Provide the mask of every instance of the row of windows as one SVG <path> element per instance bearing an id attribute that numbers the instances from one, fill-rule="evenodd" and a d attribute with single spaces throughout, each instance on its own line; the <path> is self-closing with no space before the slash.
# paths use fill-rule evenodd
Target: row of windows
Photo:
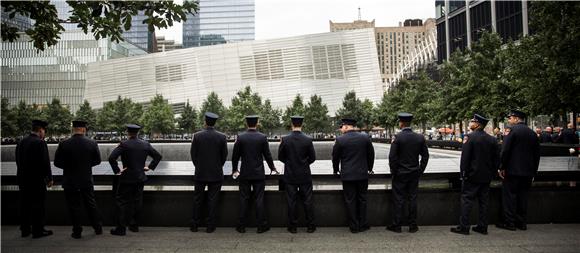
<path id="1" fill-rule="evenodd" d="M 352 44 L 335 45 L 289 48 L 257 52 L 250 56 L 244 56 L 240 57 L 240 67 L 242 80 L 265 80 L 288 79 L 311 79 L 315 80 L 336 79 L 344 79 L 348 76 L 356 76 L 357 72 L 354 48 Z"/>

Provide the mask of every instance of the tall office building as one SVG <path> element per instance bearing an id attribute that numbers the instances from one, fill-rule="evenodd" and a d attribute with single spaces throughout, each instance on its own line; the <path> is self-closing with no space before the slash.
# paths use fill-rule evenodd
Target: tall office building
<path id="1" fill-rule="evenodd" d="M 147 18 L 142 10 L 137 15 L 132 17 L 131 23 L 131 27 L 129 31 L 124 30 L 122 37 L 128 42 L 150 53 L 156 52 L 157 48 L 157 43 L 156 39 L 155 32 L 149 32 L 148 28 L 148 24 L 143 24 L 143 21 Z"/>
<path id="2" fill-rule="evenodd" d="M 528 35 L 528 1 L 477 1 L 467 0 L 463 1 L 435 0 L 437 35 L 437 48 L 438 62 L 440 63 L 449 58 L 452 53 L 458 49 L 463 50 L 468 47 L 474 42 L 478 41 L 484 31 L 492 31 L 498 33 L 504 42 L 510 39 L 516 40 L 523 35 Z"/>
<path id="3" fill-rule="evenodd" d="M 254 0 L 199 0 L 199 9 L 198 14 L 194 15 L 189 14 L 186 22 L 183 23 L 183 38 L 182 42 L 184 48 L 212 45 L 234 42 L 253 40 L 255 39 L 255 7 Z"/>
<path id="4" fill-rule="evenodd" d="M 376 27 L 374 20 L 370 22 L 363 20 L 357 20 L 353 22 L 340 23 L 329 21 L 331 32 L 370 28 L 374 28 L 378 60 L 384 89 L 395 83 L 401 75 L 408 72 L 410 68 L 416 68 L 420 64 L 424 64 L 435 61 L 435 19 L 427 19 L 424 24 L 421 19 L 407 19 L 397 27 Z"/>
<path id="5" fill-rule="evenodd" d="M 37 51 L 27 34 L 22 33 L 16 42 L 4 42 L 0 51 L 2 60 L 1 65 L 1 93 L 2 97 L 8 98 L 10 104 L 15 105 L 22 100 L 30 104 L 35 103 L 41 105 L 47 104 L 54 98 L 58 98 L 74 112 L 83 101 L 85 91 L 87 63 L 129 56 L 147 54 L 144 50 L 128 42 L 114 43 L 108 38 L 97 40 L 90 34 L 85 34 L 73 23 L 62 23 L 66 31 L 60 35 L 59 43 L 42 51 Z M 11 22 L 20 29 L 26 29 L 33 25 L 35 21 L 25 17 L 17 15 L 11 20 L 2 15 L 3 21 Z M 54 0 L 50 2 L 56 6 L 59 19 L 66 20 L 70 15 L 70 8 L 64 0 Z"/>

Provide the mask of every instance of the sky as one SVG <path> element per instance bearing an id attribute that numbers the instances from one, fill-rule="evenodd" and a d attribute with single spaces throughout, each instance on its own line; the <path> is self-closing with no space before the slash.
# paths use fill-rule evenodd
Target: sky
<path id="1" fill-rule="evenodd" d="M 375 19 L 375 26 L 397 26 L 406 19 L 426 19 L 435 17 L 435 0 L 308 0 L 255 0 L 256 14 L 256 40 L 279 38 L 308 34 L 329 32 L 329 20 L 336 22 L 351 22 L 358 19 L 358 8 L 361 7 L 361 19 L 369 21 Z M 157 31 L 157 35 L 163 35 L 168 39 L 172 39 L 181 44 L 182 38 L 182 25 L 178 23 L 171 28 Z"/>

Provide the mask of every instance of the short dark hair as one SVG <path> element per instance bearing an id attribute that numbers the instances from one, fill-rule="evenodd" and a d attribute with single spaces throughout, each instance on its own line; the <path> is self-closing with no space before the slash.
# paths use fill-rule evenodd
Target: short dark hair
<path id="1" fill-rule="evenodd" d="M 252 128 L 257 126 L 257 122 L 258 124 L 257 120 L 255 121 L 248 121 L 246 122 L 248 127 Z"/>
<path id="2" fill-rule="evenodd" d="M 303 123 L 304 122 L 291 122 L 292 126 L 295 127 L 302 127 Z"/>
<path id="3" fill-rule="evenodd" d="M 215 126 L 215 125 L 217 121 L 216 119 L 210 119 L 206 118 L 205 121 L 206 125 L 211 127 Z"/>
<path id="4" fill-rule="evenodd" d="M 410 127 L 411 123 L 412 122 L 404 121 L 400 121 L 401 124 L 405 127 Z"/>
<path id="5" fill-rule="evenodd" d="M 42 129 L 45 129 L 46 132 L 46 129 L 44 127 L 36 125 L 35 125 L 33 126 L 32 127 L 32 131 L 35 132 L 39 132 L 41 128 Z"/>

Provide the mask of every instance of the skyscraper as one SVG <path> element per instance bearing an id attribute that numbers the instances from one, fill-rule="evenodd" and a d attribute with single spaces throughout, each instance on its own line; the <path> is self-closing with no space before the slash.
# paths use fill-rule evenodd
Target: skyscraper
<path id="1" fill-rule="evenodd" d="M 435 19 L 428 19 L 424 22 L 419 19 L 407 19 L 397 27 L 376 27 L 374 20 L 370 22 L 363 20 L 356 20 L 353 22 L 340 23 L 329 21 L 330 29 L 331 32 L 360 29 L 373 28 L 375 32 L 375 37 L 378 60 L 384 88 L 387 88 L 396 82 L 404 72 L 409 72 L 408 68 L 416 69 L 419 65 L 423 65 L 431 62 L 435 62 Z"/>
<path id="2" fill-rule="evenodd" d="M 187 20 L 183 25 L 183 48 L 221 44 L 231 42 L 255 40 L 255 7 L 254 0 L 200 0 L 198 14 L 194 15 L 188 14 Z"/>
<path id="3" fill-rule="evenodd" d="M 147 38 L 147 30 L 143 33 L 139 28 L 144 26 L 146 30 L 146 25 L 137 25 L 133 26 L 130 33 L 124 33 L 124 36 L 133 35 L 122 43 L 114 43 L 108 38 L 95 39 L 91 33 L 85 34 L 72 23 L 61 23 L 66 31 L 61 34 L 58 43 L 39 52 L 26 34 L 21 34 L 19 39 L 13 42 L 2 43 L 0 54 L 2 59 L 1 66 L 1 91 L 2 97 L 7 98 L 11 105 L 15 105 L 21 101 L 31 104 L 35 103 L 41 105 L 49 103 L 53 98 L 57 98 L 74 113 L 83 101 L 85 91 L 87 63 L 130 56 L 147 54 L 143 49 L 127 42 L 140 37 L 142 33 Z M 3 13 L 2 20 L 18 28 L 22 31 L 31 27 L 35 21 L 27 17 L 17 15 L 11 20 Z M 64 0 L 52 0 L 51 3 L 55 5 L 60 20 L 67 20 L 70 15 L 70 7 Z M 140 22 L 138 18 L 134 18 L 133 23 Z"/>
<path id="4" fill-rule="evenodd" d="M 462 50 L 468 47 L 474 42 L 478 41 L 484 31 L 497 32 L 505 43 L 509 39 L 517 40 L 520 36 L 528 34 L 528 1 L 463 1 L 435 0 L 436 15 L 437 35 L 437 48 L 438 62 L 440 63 L 449 58 L 452 53 L 458 49 Z"/>

